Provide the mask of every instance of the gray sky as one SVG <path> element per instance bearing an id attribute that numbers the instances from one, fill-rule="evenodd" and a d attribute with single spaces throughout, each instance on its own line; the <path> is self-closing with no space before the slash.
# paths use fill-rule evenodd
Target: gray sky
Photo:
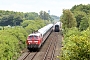
<path id="1" fill-rule="evenodd" d="M 50 11 L 50 15 L 54 15 L 59 16 L 62 14 L 62 10 L 65 9 L 69 9 L 73 7 L 74 5 L 83 4 L 89 4 L 90 2 L 90 0 L 0 0 L 0 10 L 7 10 L 11 11 L 24 12 L 37 12 L 38 13 L 42 10 L 48 12 L 49 9 Z"/>

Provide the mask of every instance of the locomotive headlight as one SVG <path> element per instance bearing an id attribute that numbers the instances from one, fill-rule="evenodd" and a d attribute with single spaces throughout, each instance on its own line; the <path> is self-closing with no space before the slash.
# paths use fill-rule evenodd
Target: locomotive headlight
<path id="1" fill-rule="evenodd" d="M 33 41 L 28 41 L 30 43 Z"/>
<path id="2" fill-rule="evenodd" d="M 37 43 L 38 45 L 38 41 L 34 41 L 36 45 Z"/>
<path id="3" fill-rule="evenodd" d="M 39 42 L 37 41 L 33 41 L 37 43 Z"/>

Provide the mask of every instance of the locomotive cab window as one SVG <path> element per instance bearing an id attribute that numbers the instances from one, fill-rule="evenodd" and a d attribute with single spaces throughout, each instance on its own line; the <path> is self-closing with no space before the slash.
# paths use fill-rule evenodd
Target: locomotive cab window
<path id="1" fill-rule="evenodd" d="M 32 39 L 33 36 L 29 36 L 29 39 Z"/>
<path id="2" fill-rule="evenodd" d="M 34 39 L 38 39 L 38 36 L 34 36 Z"/>

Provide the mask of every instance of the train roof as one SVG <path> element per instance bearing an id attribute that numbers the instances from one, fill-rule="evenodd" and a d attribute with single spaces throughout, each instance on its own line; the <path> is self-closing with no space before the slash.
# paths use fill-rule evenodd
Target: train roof
<path id="1" fill-rule="evenodd" d="M 33 34 L 29 34 L 28 36 L 40 36 L 40 33 L 31 33 Z"/>
<path id="2" fill-rule="evenodd" d="M 43 36 L 53 25 L 54 24 L 49 24 L 44 27 L 38 30 L 38 32 L 42 33 Z"/>

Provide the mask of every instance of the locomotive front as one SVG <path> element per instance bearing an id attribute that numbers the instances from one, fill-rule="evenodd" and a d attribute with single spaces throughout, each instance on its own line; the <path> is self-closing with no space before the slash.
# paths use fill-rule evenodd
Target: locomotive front
<path id="1" fill-rule="evenodd" d="M 42 39 L 42 37 L 40 33 L 36 33 L 34 34 L 30 34 L 27 39 L 27 47 L 28 49 L 35 48 L 40 48 Z"/>

